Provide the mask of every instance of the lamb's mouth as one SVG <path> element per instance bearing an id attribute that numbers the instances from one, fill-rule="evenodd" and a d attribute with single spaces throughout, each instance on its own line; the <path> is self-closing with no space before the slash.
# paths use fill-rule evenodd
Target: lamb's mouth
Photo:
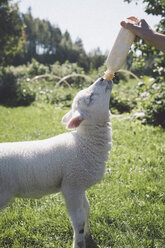
<path id="1" fill-rule="evenodd" d="M 111 81 L 107 81 L 108 83 L 105 89 L 105 91 L 106 93 L 109 89 L 111 91 L 112 90 L 113 82 Z"/>

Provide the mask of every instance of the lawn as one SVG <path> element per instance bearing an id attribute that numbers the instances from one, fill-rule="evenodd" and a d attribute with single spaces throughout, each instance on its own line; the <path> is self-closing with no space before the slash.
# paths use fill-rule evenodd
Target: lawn
<path id="1" fill-rule="evenodd" d="M 113 145 L 104 180 L 99 183 L 88 190 L 87 194 L 90 202 L 90 220 L 91 232 L 93 239 L 93 246 L 87 247 L 114 248 L 161 248 L 165 247 L 165 209 L 164 205 L 165 201 L 165 183 L 164 176 L 165 154 L 165 133 L 162 128 L 142 125 L 139 121 L 130 119 L 129 115 L 124 115 L 112 117 L 113 133 Z M 45 247 L 70 248 L 72 243 L 72 230 L 66 210 L 62 195 L 57 194 L 45 197 L 39 200 L 21 199 L 14 200 L 7 208 L 0 212 L 0 248 Z M 0 106 L 0 142 L 41 139 L 53 136 L 67 131 L 61 123 L 61 119 L 68 109 L 63 109 L 53 105 L 43 104 L 26 107 L 8 108 Z"/>

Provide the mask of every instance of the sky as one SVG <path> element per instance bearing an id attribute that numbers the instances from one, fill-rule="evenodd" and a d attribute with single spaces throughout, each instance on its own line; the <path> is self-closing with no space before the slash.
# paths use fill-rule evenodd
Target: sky
<path id="1" fill-rule="evenodd" d="M 123 0 L 14 0 L 14 2 L 18 2 L 20 11 L 23 13 L 27 12 L 28 7 L 32 7 L 32 13 L 33 17 L 43 19 L 49 20 L 53 24 L 59 27 L 63 33 L 67 30 L 70 34 L 73 41 L 74 41 L 78 38 L 81 38 L 86 52 L 89 52 L 99 47 L 103 53 L 110 50 L 121 27 L 119 22 L 130 16 L 135 16 L 139 18 L 144 18 L 152 28 L 160 21 L 160 17 L 148 15 L 144 12 L 145 6 L 142 2 L 142 0 L 139 0 L 137 6 L 133 0 L 133 3 L 129 4 Z"/>

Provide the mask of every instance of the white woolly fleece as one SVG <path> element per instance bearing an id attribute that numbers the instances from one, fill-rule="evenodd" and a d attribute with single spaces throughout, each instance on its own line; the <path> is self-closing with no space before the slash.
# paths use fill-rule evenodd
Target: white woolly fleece
<path id="1" fill-rule="evenodd" d="M 89 206 L 88 201 L 85 195 L 85 190 L 96 183 L 103 178 L 106 164 L 108 158 L 112 140 L 111 135 L 111 129 L 109 107 L 110 94 L 112 89 L 112 82 L 101 78 L 88 88 L 78 93 L 73 102 L 72 109 L 63 118 L 62 122 L 66 124 L 69 129 L 77 128 L 77 130 L 59 135 L 49 139 L 36 141 L 4 143 L 0 143 L 0 209 L 6 206 L 11 199 L 15 197 L 22 197 L 39 198 L 45 195 L 61 191 L 63 193 L 74 230 L 74 239 L 73 248 L 85 248 L 85 235 L 88 231 L 88 224 Z"/>

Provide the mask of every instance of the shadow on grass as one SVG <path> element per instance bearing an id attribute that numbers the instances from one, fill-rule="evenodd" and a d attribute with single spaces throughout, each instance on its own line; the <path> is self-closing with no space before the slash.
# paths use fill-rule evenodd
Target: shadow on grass
<path id="1" fill-rule="evenodd" d="M 99 248 L 99 247 L 95 241 L 92 237 L 91 234 L 86 240 L 86 247 L 93 248 Z"/>

